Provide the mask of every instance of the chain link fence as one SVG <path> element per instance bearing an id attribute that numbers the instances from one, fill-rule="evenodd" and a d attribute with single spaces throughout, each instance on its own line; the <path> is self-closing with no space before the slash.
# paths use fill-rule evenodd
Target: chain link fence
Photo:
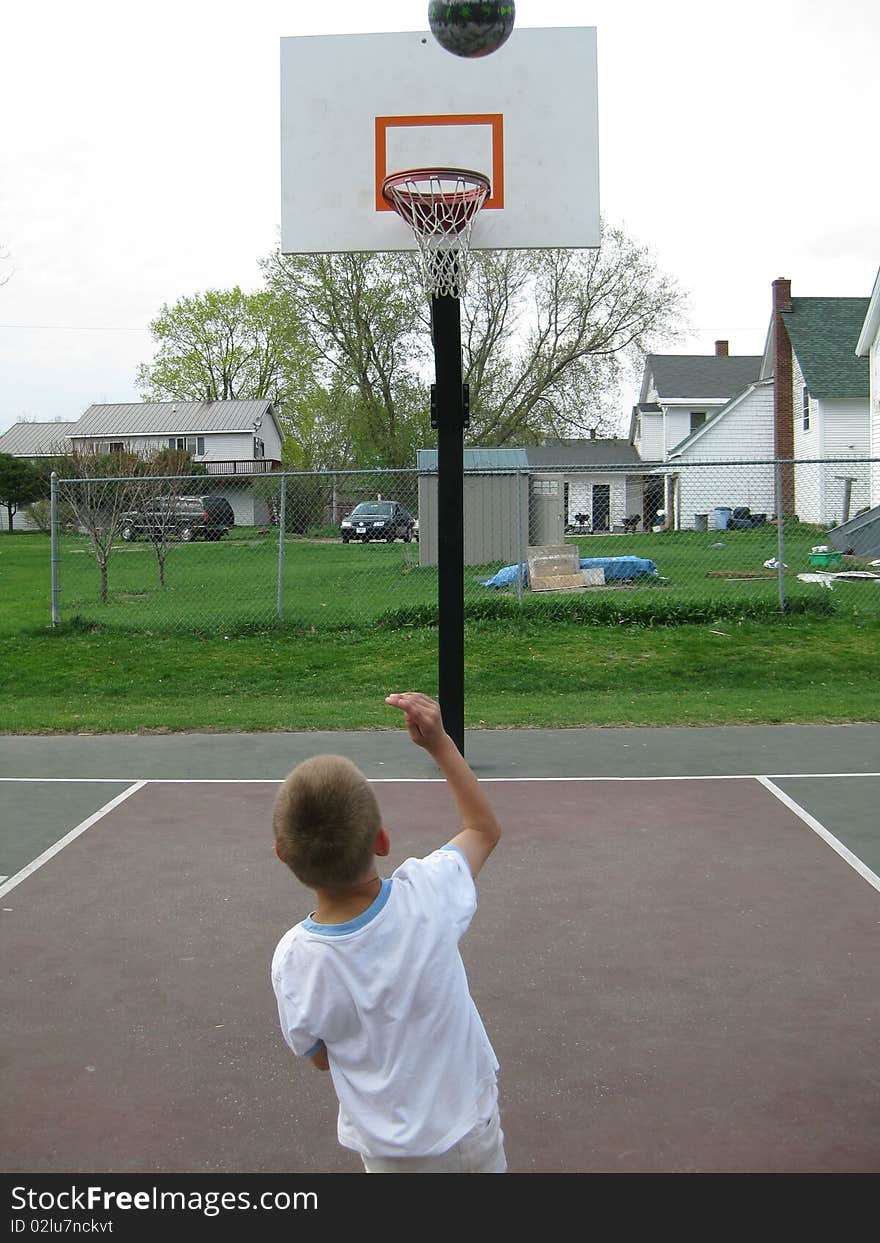
<path id="1" fill-rule="evenodd" d="M 522 612 L 649 624 L 803 609 L 877 613 L 880 602 L 880 510 L 872 515 L 870 502 L 880 500 L 880 472 L 877 460 L 739 461 L 467 470 L 464 482 L 465 614 L 488 617 Z M 434 470 L 375 470 L 328 473 L 277 473 L 53 480 L 52 507 L 52 622 L 78 620 L 149 632 L 246 630 L 277 626 L 321 630 L 430 623 L 436 618 L 438 526 L 437 476 Z"/>

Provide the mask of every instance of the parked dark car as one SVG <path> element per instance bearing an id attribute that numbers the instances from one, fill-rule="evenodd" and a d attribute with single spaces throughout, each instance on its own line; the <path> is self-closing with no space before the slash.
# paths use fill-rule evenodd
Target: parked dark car
<path id="1" fill-rule="evenodd" d="M 380 540 L 392 542 L 399 537 L 408 543 L 413 539 L 416 519 L 400 502 L 378 500 L 359 503 L 341 523 L 341 534 L 342 542 Z"/>
<path id="2" fill-rule="evenodd" d="M 131 541 L 140 538 L 174 538 L 187 542 L 197 539 L 219 540 L 234 526 L 234 515 L 231 505 L 224 497 L 212 496 L 184 496 L 168 498 L 158 498 L 140 509 L 128 511 L 121 516 L 120 533 L 122 540 Z"/>

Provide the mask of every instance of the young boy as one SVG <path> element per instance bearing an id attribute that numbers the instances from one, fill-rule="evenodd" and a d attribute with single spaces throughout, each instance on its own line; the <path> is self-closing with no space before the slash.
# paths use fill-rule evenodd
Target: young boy
<path id="1" fill-rule="evenodd" d="M 409 858 L 386 880 L 378 876 L 375 858 L 388 856 L 391 846 L 370 784 L 353 764 L 339 756 L 317 756 L 299 765 L 285 780 L 274 807 L 276 854 L 317 897 L 316 911 L 281 937 L 272 961 L 272 977 L 284 1038 L 296 1055 L 308 1057 L 319 1070 L 329 1070 L 339 1101 L 338 1140 L 361 1155 L 367 1173 L 428 1172 L 504 1173 L 507 1167 L 499 1118 L 496 1079 L 498 1063 L 470 993 L 458 945 L 477 907 L 474 879 L 499 840 L 501 829 L 475 776 L 443 728 L 439 706 L 425 694 L 410 692 L 389 695 L 384 702 L 402 710 L 411 740 L 428 751 L 446 779 L 462 819 L 462 830 L 444 847 L 421 859 Z"/>

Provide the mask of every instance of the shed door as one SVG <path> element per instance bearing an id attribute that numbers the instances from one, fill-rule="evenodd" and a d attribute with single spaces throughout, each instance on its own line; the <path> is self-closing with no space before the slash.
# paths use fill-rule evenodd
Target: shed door
<path id="1" fill-rule="evenodd" d="M 531 484 L 529 537 L 530 544 L 538 546 L 557 545 L 564 543 L 564 530 L 562 481 L 557 479 L 532 479 Z"/>

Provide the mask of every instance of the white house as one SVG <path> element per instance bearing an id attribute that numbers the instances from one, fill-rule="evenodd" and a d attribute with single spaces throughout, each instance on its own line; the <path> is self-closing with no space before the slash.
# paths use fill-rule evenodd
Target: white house
<path id="1" fill-rule="evenodd" d="M 627 439 L 594 438 L 528 447 L 525 451 L 530 469 L 530 505 L 533 523 L 542 510 L 546 511 L 539 528 L 549 528 L 534 543 L 559 543 L 565 526 L 585 527 L 594 533 L 620 531 L 630 519 L 634 529 L 642 529 L 645 503 L 642 463 L 637 451 Z"/>
<path id="2" fill-rule="evenodd" d="M 870 470 L 864 459 L 870 456 L 869 373 L 867 357 L 858 357 L 856 347 L 869 305 L 868 297 L 791 297 L 791 281 L 782 277 L 773 282 L 773 309 L 760 377 L 774 379 L 774 455 L 803 461 L 783 482 L 783 509 L 807 523 L 834 524 L 843 522 L 870 502 Z M 838 459 L 826 464 L 817 459 Z"/>
<path id="3" fill-rule="evenodd" d="M 869 304 L 856 346 L 856 357 L 869 359 L 870 457 L 880 460 L 880 269 L 878 271 Z M 880 505 L 880 461 L 875 461 L 871 466 L 870 499 L 871 506 Z"/>
<path id="4" fill-rule="evenodd" d="M 729 403 L 758 379 L 762 357 L 730 355 L 728 340 L 715 341 L 715 355 L 670 355 L 650 354 L 646 357 L 639 401 L 633 409 L 630 427 L 630 441 L 645 464 L 683 461 L 677 450 L 691 443 L 694 437 L 729 407 Z M 690 528 L 703 521 L 695 516 L 710 513 L 715 507 L 738 503 L 728 501 L 729 477 L 706 469 L 689 471 L 686 478 L 679 472 L 657 466 L 644 479 L 644 509 L 646 530 L 656 524 L 656 511 L 665 511 L 664 525 Z M 711 439 L 699 447 L 710 458 L 728 457 L 728 447 L 735 459 L 754 454 L 753 447 L 746 442 L 728 444 L 726 433 L 717 438 L 714 425 Z M 688 461 L 696 457 L 689 451 Z"/>
<path id="5" fill-rule="evenodd" d="M 116 448 L 141 453 L 151 453 L 167 448 L 188 452 L 195 462 L 204 464 L 209 475 L 234 475 L 251 476 L 279 469 L 281 465 L 281 433 L 274 404 L 266 400 L 231 400 L 227 401 L 170 402 L 91 405 L 68 434 L 73 447 L 87 446 L 112 452 Z M 211 488 L 212 493 L 224 496 L 232 505 L 236 525 L 256 525 L 268 520 L 268 512 L 264 498 L 254 494 L 244 479 L 240 483 L 230 480 Z"/>
<path id="6" fill-rule="evenodd" d="M 773 379 L 756 380 L 731 400 L 676 447 L 670 455 L 670 509 L 671 523 L 676 529 L 712 527 L 715 508 L 748 508 L 752 514 L 772 515 L 775 511 L 774 495 L 773 388 Z M 741 464 L 746 457 L 755 464 L 747 466 Z M 701 463 L 720 463 L 712 466 L 696 465 Z"/>
<path id="7" fill-rule="evenodd" d="M 233 508 L 236 525 L 253 525 L 267 521 L 266 503 L 249 489 L 247 477 L 280 469 L 282 436 L 276 407 L 270 400 L 249 400 L 99 404 L 90 406 L 78 420 L 60 423 L 17 423 L 0 438 L 0 451 L 28 458 L 61 454 L 68 447 L 108 452 L 119 450 L 148 454 L 164 449 L 187 451 L 195 462 L 204 464 L 208 475 L 243 476 L 241 483 L 231 478 L 210 488 L 215 494 L 226 496 Z"/>
<path id="8" fill-rule="evenodd" d="M 673 450 L 758 377 L 762 361 L 760 356 L 731 356 L 727 340 L 718 340 L 715 355 L 668 355 L 650 354 L 646 357 L 639 400 L 632 413 L 629 438 L 644 462 L 666 462 Z"/>

